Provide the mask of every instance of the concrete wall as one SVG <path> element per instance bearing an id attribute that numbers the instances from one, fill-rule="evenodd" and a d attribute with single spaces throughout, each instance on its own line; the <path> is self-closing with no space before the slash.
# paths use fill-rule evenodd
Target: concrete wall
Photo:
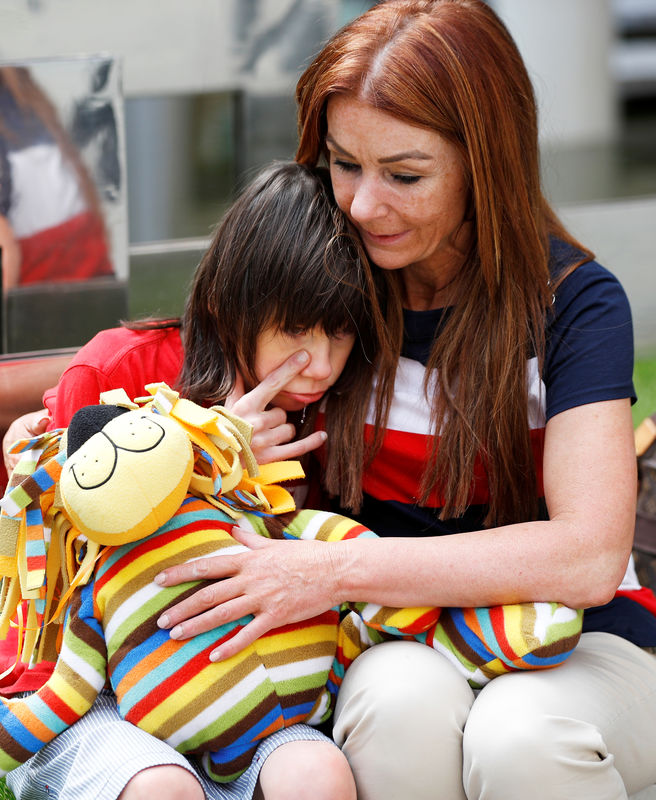
<path id="1" fill-rule="evenodd" d="M 165 0 L 0 0 L 0 59 L 78 55 L 82 53 L 108 52 L 123 59 L 124 89 L 126 96 L 213 91 L 250 86 L 264 91 L 292 85 L 299 65 L 314 52 L 319 41 L 337 27 L 340 3 L 330 0 Z"/>
<path id="2" fill-rule="evenodd" d="M 629 200 L 564 207 L 559 209 L 561 217 L 573 233 L 596 253 L 597 259 L 621 280 L 631 303 L 634 319 L 635 337 L 637 352 L 656 356 L 656 196 Z"/>
<path id="3" fill-rule="evenodd" d="M 656 354 L 656 169 L 656 126 L 654 130 L 650 165 L 629 164 L 620 146 L 622 122 L 619 115 L 618 90 L 612 71 L 615 40 L 615 23 L 612 0 L 491 0 L 491 4 L 504 20 L 522 53 L 533 81 L 539 106 L 541 141 L 546 154 L 543 166 L 549 195 L 565 223 L 578 238 L 595 252 L 600 262 L 618 276 L 626 290 L 633 310 L 636 346 L 639 353 Z M 634 190 L 641 196 L 630 196 Z"/>
<path id="4" fill-rule="evenodd" d="M 491 4 L 507 25 L 521 52 L 533 81 L 540 108 L 541 139 L 548 144 L 555 141 L 571 143 L 609 141 L 616 136 L 618 127 L 616 93 L 611 73 L 611 51 L 614 39 L 614 31 L 610 0 L 492 0 Z"/>
<path id="5" fill-rule="evenodd" d="M 177 0 L 0 0 L 0 59 L 106 51 L 122 57 L 125 97 L 141 99 L 238 88 L 255 98 L 246 109 L 253 152 L 287 157 L 291 152 L 268 152 L 288 135 L 281 119 L 292 113 L 291 92 L 301 66 L 343 19 L 345 7 L 358 13 L 366 3 L 346 0 Z M 593 162 L 592 149 L 612 144 L 618 133 L 617 98 L 608 58 L 613 36 L 610 0 L 490 0 L 515 37 L 531 72 L 540 104 L 541 138 L 546 147 L 570 151 L 560 184 L 576 182 L 583 188 L 579 194 L 572 185 L 566 190 L 577 205 L 560 205 L 561 214 L 572 229 L 625 284 L 634 309 L 638 348 L 656 347 L 656 195 L 620 200 L 604 196 L 603 188 L 616 180 L 610 151 Z M 163 97 L 156 113 L 138 123 L 143 134 L 160 126 L 162 140 L 180 142 L 179 125 Z M 137 159 L 144 170 L 157 171 L 182 191 L 185 179 L 169 159 L 166 169 L 143 156 L 143 147 Z M 169 191 L 162 188 L 151 207 L 153 216 Z M 579 202 L 586 194 L 585 180 L 595 202 Z M 269 128 L 262 124 L 264 110 L 274 120 Z M 159 218 L 149 223 L 148 232 L 156 229 Z M 557 207 L 565 198 L 553 195 Z M 178 143 L 168 149 L 174 153 Z"/>

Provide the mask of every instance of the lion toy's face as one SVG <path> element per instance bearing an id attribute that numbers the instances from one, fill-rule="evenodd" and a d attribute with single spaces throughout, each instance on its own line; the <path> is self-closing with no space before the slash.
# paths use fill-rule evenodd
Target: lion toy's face
<path id="1" fill-rule="evenodd" d="M 150 535 L 169 519 L 179 508 L 187 492 L 194 462 L 192 445 L 180 425 L 168 417 L 143 409 L 128 411 L 119 410 L 105 423 L 106 414 L 92 411 L 103 406 L 93 406 L 82 425 L 83 431 L 71 449 L 71 438 L 75 439 L 76 417 L 69 427 L 69 454 L 62 470 L 59 488 L 64 507 L 74 525 L 85 535 L 102 545 L 120 545 Z"/>

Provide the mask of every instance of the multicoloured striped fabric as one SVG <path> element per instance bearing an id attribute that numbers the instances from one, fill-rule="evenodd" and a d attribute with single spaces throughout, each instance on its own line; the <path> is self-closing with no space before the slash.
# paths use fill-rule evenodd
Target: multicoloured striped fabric
<path id="1" fill-rule="evenodd" d="M 163 610 L 197 590 L 199 582 L 161 588 L 152 579 L 165 567 L 198 557 L 233 553 L 245 550 L 229 533 L 235 520 L 204 500 L 189 494 L 177 513 L 153 535 L 134 543 L 104 550 L 96 568 L 94 581 L 76 590 L 67 621 L 60 656 L 53 676 L 41 690 L 24 699 L 4 699 L 0 708 L 0 769 L 5 775 L 86 712 L 109 677 L 124 718 L 185 753 L 201 755 L 208 774 L 217 781 L 231 781 L 247 768 L 259 741 L 274 731 L 302 721 L 317 725 L 328 718 L 346 668 L 365 648 L 394 636 L 413 637 L 445 653 L 473 684 L 481 684 L 503 671 L 551 667 L 565 659 L 579 638 L 581 614 L 555 604 L 536 604 L 472 610 L 421 608 L 395 609 L 360 603 L 329 611 L 313 619 L 271 631 L 241 653 L 224 662 L 212 663 L 208 658 L 211 649 L 232 636 L 252 618 L 246 617 L 186 641 L 175 641 L 155 623 Z M 331 541 L 376 534 L 350 520 L 331 513 L 306 510 L 278 516 L 245 513 L 239 523 L 269 537 Z"/>

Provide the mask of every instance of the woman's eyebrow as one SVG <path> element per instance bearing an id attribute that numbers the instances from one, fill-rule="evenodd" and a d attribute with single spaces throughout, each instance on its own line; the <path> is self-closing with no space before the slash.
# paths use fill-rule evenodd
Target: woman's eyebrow
<path id="1" fill-rule="evenodd" d="M 378 159 L 378 163 L 385 164 L 406 160 L 433 160 L 433 156 L 422 151 L 418 150 L 411 150 L 394 154 Z M 341 154 L 349 158 L 356 159 L 353 155 L 339 145 L 331 135 L 327 133 L 326 138 L 326 142 L 331 144 Z"/>
<path id="2" fill-rule="evenodd" d="M 379 163 L 389 163 L 406 160 L 432 160 L 433 156 L 418 150 L 413 150 L 411 151 L 406 151 L 378 159 Z"/>

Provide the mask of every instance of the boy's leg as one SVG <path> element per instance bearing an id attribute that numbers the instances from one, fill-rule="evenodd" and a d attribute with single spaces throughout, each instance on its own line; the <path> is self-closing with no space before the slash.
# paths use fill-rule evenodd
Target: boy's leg
<path id="1" fill-rule="evenodd" d="M 187 800 L 205 800 L 206 796 L 197 778 L 183 767 L 170 765 L 161 765 L 144 769 L 131 778 L 117 800 L 151 800 L 154 796 L 161 800 L 178 800 L 183 797 Z"/>
<path id="2" fill-rule="evenodd" d="M 140 781 L 154 779 L 158 781 L 164 767 L 186 771 L 189 777 L 185 782 L 185 797 L 199 786 L 208 800 L 248 800 L 253 796 L 262 765 L 277 748 L 290 742 L 321 742 L 336 750 L 331 740 L 317 730 L 304 725 L 297 725 L 275 733 L 260 743 L 251 767 L 235 781 L 225 785 L 214 783 L 203 773 L 202 768 L 167 745 L 120 718 L 114 696 L 111 692 L 103 691 L 89 713 L 46 746 L 27 762 L 7 776 L 7 783 L 18 800 L 23 798 L 48 800 L 54 796 L 71 800 L 117 800 L 126 789 L 131 780 L 141 776 Z"/>
<path id="3" fill-rule="evenodd" d="M 190 764 L 185 758 L 167 745 L 121 719 L 112 692 L 102 692 L 91 710 L 72 726 L 43 748 L 27 762 L 7 776 L 7 782 L 18 800 L 24 797 L 39 798 L 64 797 L 68 800 L 116 800 L 132 778 L 143 770 L 166 765 L 188 771 L 191 786 L 200 785 Z"/>
<path id="4" fill-rule="evenodd" d="M 347 760 L 341 750 L 330 741 L 295 741 L 279 747 L 268 757 L 261 770 L 259 782 L 254 797 L 258 800 L 287 800 L 291 798 L 298 800 L 356 800 L 355 782 Z"/>

